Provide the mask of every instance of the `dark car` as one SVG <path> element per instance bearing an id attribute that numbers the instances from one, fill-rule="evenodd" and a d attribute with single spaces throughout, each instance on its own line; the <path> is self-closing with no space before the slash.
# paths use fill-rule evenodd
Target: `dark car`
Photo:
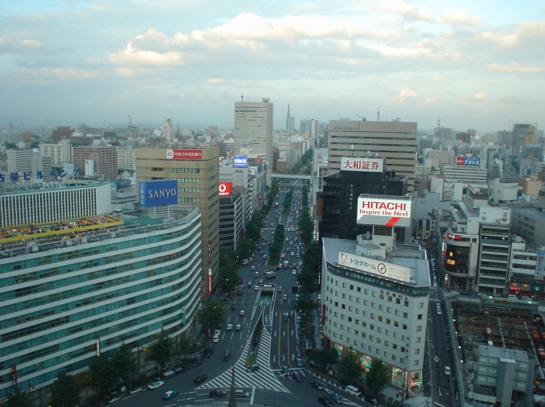
<path id="1" fill-rule="evenodd" d="M 213 398 L 220 397 L 226 397 L 227 395 L 227 393 L 226 392 L 222 390 L 217 390 L 217 389 L 209 392 L 209 397 Z"/>
<path id="2" fill-rule="evenodd" d="M 323 390 L 323 386 L 318 383 L 319 382 L 313 381 L 309 384 L 311 384 L 311 386 L 319 390 Z"/>
<path id="3" fill-rule="evenodd" d="M 343 399 L 342 398 L 339 394 L 335 393 L 331 393 L 330 396 L 333 401 L 338 404 L 342 404 L 343 403 Z"/>
<path id="4" fill-rule="evenodd" d="M 328 407 L 332 407 L 334 406 L 332 402 L 328 400 L 325 396 L 321 395 L 318 397 L 318 401 L 322 404 Z"/>
<path id="5" fill-rule="evenodd" d="M 374 398 L 371 396 L 366 396 L 365 395 L 364 400 L 367 402 L 373 405 L 377 405 L 378 403 L 378 401 Z"/>
<path id="6" fill-rule="evenodd" d="M 195 379 L 194 380 L 194 384 L 199 384 L 203 382 L 208 379 L 207 375 L 200 375 Z"/>
<path id="7" fill-rule="evenodd" d="M 222 359 L 224 361 L 228 361 L 231 357 L 231 355 L 229 351 L 227 351 L 223 354 Z"/>
<path id="8" fill-rule="evenodd" d="M 290 376 L 291 373 L 290 372 L 288 368 L 286 367 L 288 366 L 282 366 L 282 374 L 285 376 Z"/>
<path id="9" fill-rule="evenodd" d="M 302 382 L 303 380 L 303 379 L 302 375 L 298 372 L 293 372 L 293 374 L 292 375 L 297 382 Z"/>

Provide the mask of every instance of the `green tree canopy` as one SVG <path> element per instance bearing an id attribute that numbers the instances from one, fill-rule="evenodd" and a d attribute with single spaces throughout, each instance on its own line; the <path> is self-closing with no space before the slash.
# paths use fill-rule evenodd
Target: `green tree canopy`
<path id="1" fill-rule="evenodd" d="M 324 367 L 327 365 L 333 365 L 337 364 L 339 359 L 337 350 L 333 348 L 321 348 L 323 349 L 313 351 L 309 356 L 309 360 L 315 363 L 317 366 Z"/>
<path id="2" fill-rule="evenodd" d="M 28 394 L 25 392 L 21 392 L 16 386 L 14 393 L 9 394 L 7 397 L 7 407 L 28 407 L 30 403 L 30 399 Z"/>
<path id="3" fill-rule="evenodd" d="M 246 238 L 242 238 L 237 244 L 237 248 L 236 250 L 237 256 L 239 260 L 240 261 L 248 258 L 252 252 L 254 246 L 250 240 Z"/>
<path id="4" fill-rule="evenodd" d="M 154 361 L 159 364 L 161 371 L 162 371 L 168 362 L 174 355 L 174 342 L 168 335 L 165 331 L 161 330 L 154 341 L 153 341 L 149 347 L 149 354 L 148 358 Z"/>
<path id="5" fill-rule="evenodd" d="M 210 329 L 218 324 L 223 322 L 226 316 L 226 310 L 222 303 L 214 296 L 208 296 L 204 302 L 201 311 L 197 315 L 198 321 L 206 327 Z"/>
<path id="6" fill-rule="evenodd" d="M 90 376 L 91 386 L 101 398 L 107 396 L 119 381 L 119 377 L 114 364 L 108 357 L 103 354 L 101 354 L 93 358 L 90 364 Z"/>
<path id="7" fill-rule="evenodd" d="M 127 381 L 135 376 L 138 370 L 138 361 L 137 357 L 131 349 L 129 345 L 123 343 L 117 352 L 113 355 L 112 359 L 115 366 L 119 375 L 123 380 L 123 381 Z"/>
<path id="8" fill-rule="evenodd" d="M 356 352 L 350 347 L 346 354 L 342 357 L 339 363 L 339 373 L 342 379 L 346 380 L 348 382 L 353 382 L 358 379 L 359 379 L 362 373 L 362 369 L 357 358 Z"/>
<path id="9" fill-rule="evenodd" d="M 375 397 L 379 395 L 385 387 L 388 382 L 387 366 L 382 360 L 378 359 L 374 359 L 370 368 L 365 377 L 365 382 L 367 390 Z"/>
<path id="10" fill-rule="evenodd" d="M 199 343 L 190 338 L 185 337 L 180 339 L 178 343 L 177 342 L 176 352 L 178 355 L 187 356 L 192 354 L 196 352 L 200 349 L 200 347 Z"/>
<path id="11" fill-rule="evenodd" d="M 51 399 L 50 403 L 51 407 L 73 407 L 78 405 L 80 401 L 80 393 L 81 389 L 76 380 L 72 375 L 69 375 L 63 370 L 57 374 L 57 379 L 53 384 L 51 388 Z"/>

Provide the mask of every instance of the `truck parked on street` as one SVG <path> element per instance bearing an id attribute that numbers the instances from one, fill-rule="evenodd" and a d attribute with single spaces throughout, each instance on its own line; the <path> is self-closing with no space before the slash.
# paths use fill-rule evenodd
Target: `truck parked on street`
<path id="1" fill-rule="evenodd" d="M 265 274 L 265 278 L 268 279 L 274 278 L 276 277 L 276 273 L 273 271 L 267 271 L 263 274 Z"/>

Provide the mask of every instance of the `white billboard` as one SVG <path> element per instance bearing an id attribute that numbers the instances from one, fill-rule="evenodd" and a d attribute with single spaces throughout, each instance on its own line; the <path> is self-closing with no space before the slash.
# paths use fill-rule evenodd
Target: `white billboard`
<path id="1" fill-rule="evenodd" d="M 341 165 L 340 169 L 343 171 L 348 171 L 371 172 L 383 172 L 384 164 L 384 160 L 381 158 L 363 158 L 345 157 L 341 157 Z"/>
<path id="2" fill-rule="evenodd" d="M 405 282 L 410 282 L 410 268 L 389 263 L 383 261 L 379 261 L 369 258 L 355 255 L 344 252 L 339 252 L 339 257 L 338 261 L 339 265 L 368 273 L 379 275 Z"/>
<path id="3" fill-rule="evenodd" d="M 411 199 L 400 197 L 397 199 L 379 198 L 360 195 L 358 198 L 357 217 L 357 224 L 373 225 L 390 226 L 409 227 L 411 222 Z"/>

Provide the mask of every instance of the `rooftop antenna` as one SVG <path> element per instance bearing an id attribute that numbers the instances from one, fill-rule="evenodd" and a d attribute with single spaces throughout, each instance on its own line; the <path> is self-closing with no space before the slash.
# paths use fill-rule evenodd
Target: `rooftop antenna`
<path id="1" fill-rule="evenodd" d="M 131 116 L 132 115 L 128 115 L 128 127 L 130 128 L 132 127 Z"/>
<path id="2" fill-rule="evenodd" d="M 380 121 L 380 105 L 378 105 L 377 116 L 377 121 Z"/>
<path id="3" fill-rule="evenodd" d="M 244 102 L 243 95 L 242 93 L 241 96 L 241 102 Z"/>
<path id="4" fill-rule="evenodd" d="M 366 121 L 366 117 L 363 117 L 359 115 L 356 115 L 356 116 L 361 118 L 363 120 L 361 121 Z"/>

